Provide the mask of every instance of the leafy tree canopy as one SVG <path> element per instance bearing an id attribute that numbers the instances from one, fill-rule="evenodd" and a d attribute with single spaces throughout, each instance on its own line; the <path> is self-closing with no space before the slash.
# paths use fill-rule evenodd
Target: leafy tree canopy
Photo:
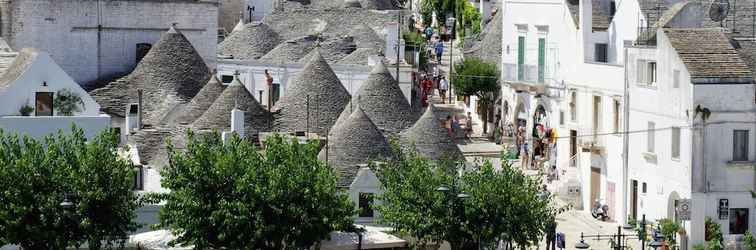
<path id="1" fill-rule="evenodd" d="M 195 136 L 190 132 L 186 151 L 179 151 L 169 145 L 170 164 L 163 172 L 163 186 L 173 191 L 165 196 L 166 203 L 160 214 L 160 226 L 166 227 L 179 237 L 172 244 L 193 245 L 198 249 L 296 249 L 310 247 L 325 239 L 331 231 L 352 229 L 352 217 L 355 213 L 355 209 L 349 198 L 336 188 L 336 178 L 329 167 L 317 159 L 318 147 L 314 142 L 303 144 L 276 136 L 267 139 L 265 151 L 258 150 L 249 142 L 236 137 L 224 144 L 216 133 L 210 136 Z"/>
<path id="2" fill-rule="evenodd" d="M 488 162 L 478 166 L 475 170 L 459 171 L 451 163 L 435 162 L 420 157 L 415 153 L 410 153 L 378 167 L 378 175 L 384 191 L 380 198 L 383 204 L 377 207 L 383 217 L 383 221 L 397 230 L 419 240 L 420 244 L 448 241 L 454 249 L 474 249 L 478 243 L 490 243 L 500 239 L 524 246 L 535 244 L 545 233 L 547 223 L 554 218 L 556 211 L 549 206 L 550 197 L 539 195 L 540 180 L 526 176 L 520 171 L 505 165 L 500 171 L 496 169 Z M 446 187 L 447 191 L 439 191 L 439 187 Z M 460 194 L 470 195 L 466 198 L 461 198 Z"/>
<path id="3" fill-rule="evenodd" d="M 61 131 L 42 140 L 8 134 L 0 130 L 0 184 L 5 188 L 0 194 L 0 242 L 20 245 L 25 249 L 63 249 L 68 246 L 77 246 L 88 243 L 90 249 L 98 249 L 104 246 L 115 246 L 123 244 L 129 232 L 135 230 L 137 226 L 132 220 L 135 216 L 134 211 L 138 206 L 137 197 L 132 190 L 134 169 L 131 163 L 121 158 L 117 153 L 117 135 L 111 132 L 102 134 L 87 142 L 82 130 L 74 127 L 71 134 L 65 134 Z M 61 205 L 67 195 L 72 205 L 69 209 Z"/>
<path id="4" fill-rule="evenodd" d="M 499 90 L 499 86 L 498 82 L 499 74 L 495 64 L 485 62 L 478 58 L 465 58 L 462 62 L 456 63 L 454 67 L 453 83 L 456 91 L 464 95 L 474 95 L 483 98 L 490 99 L 490 95 L 497 92 Z"/>

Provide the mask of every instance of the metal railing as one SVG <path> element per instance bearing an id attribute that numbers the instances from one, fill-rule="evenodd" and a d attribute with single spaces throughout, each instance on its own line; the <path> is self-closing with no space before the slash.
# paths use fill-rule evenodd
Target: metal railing
<path id="1" fill-rule="evenodd" d="M 526 64 L 522 64 L 504 63 L 502 68 L 503 74 L 503 79 L 507 81 L 515 81 L 529 83 L 545 84 L 546 83 L 553 79 L 553 75 L 549 67 L 538 67 L 538 65 Z"/>

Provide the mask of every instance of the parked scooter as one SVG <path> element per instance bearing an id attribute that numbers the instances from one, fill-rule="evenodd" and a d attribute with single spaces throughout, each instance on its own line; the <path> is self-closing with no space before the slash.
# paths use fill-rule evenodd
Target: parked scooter
<path id="1" fill-rule="evenodd" d="M 607 221 L 605 220 L 609 217 L 608 214 L 608 209 L 609 209 L 607 204 L 603 204 L 599 199 L 597 199 L 594 204 L 592 210 L 591 208 L 591 213 L 594 218 L 599 219 L 602 221 Z"/>

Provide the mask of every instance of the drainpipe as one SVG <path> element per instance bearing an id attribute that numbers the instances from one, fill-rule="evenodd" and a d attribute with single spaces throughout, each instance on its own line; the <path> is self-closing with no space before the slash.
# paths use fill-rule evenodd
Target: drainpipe
<path id="1" fill-rule="evenodd" d="M 624 64 L 624 106 L 623 115 L 624 119 L 623 123 L 624 127 L 623 140 L 623 161 L 621 181 L 622 193 L 621 214 L 620 212 L 621 217 L 619 221 L 622 222 L 623 226 L 628 226 L 627 219 L 628 210 L 627 207 L 629 201 L 628 194 L 628 184 L 629 180 L 628 176 L 629 172 L 629 133 L 628 135 L 629 127 L 630 108 L 629 91 L 629 85 L 627 67 L 628 49 L 624 46 L 624 54 L 623 58 Z"/>

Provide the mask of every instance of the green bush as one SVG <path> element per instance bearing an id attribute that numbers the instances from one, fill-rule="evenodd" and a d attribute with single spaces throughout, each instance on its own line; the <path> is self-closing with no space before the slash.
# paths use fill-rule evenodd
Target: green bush
<path id="1" fill-rule="evenodd" d="M 744 237 L 744 248 L 748 250 L 756 250 L 756 240 L 750 230 L 747 230 Z"/>

